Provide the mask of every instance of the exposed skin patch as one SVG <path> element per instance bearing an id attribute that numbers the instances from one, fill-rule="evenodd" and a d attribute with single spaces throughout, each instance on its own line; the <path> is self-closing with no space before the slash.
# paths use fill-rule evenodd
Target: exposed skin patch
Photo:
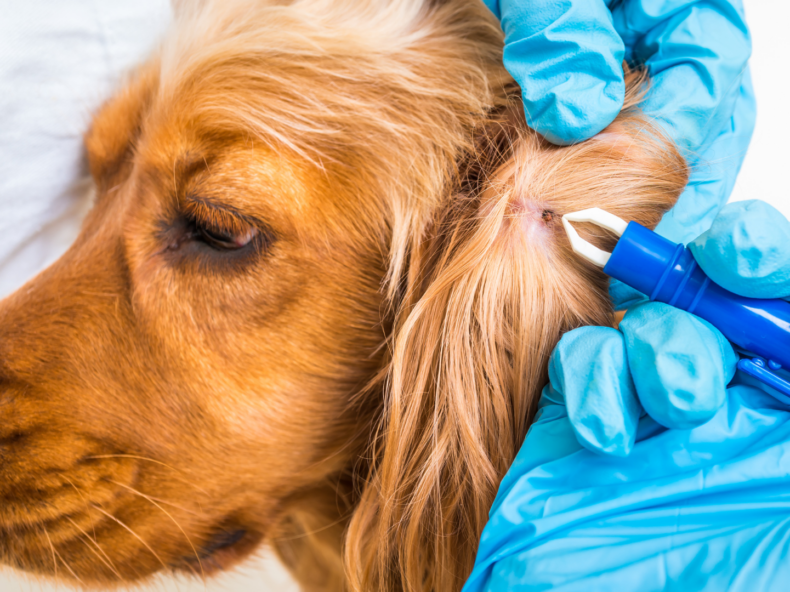
<path id="1" fill-rule="evenodd" d="M 519 224 L 525 239 L 536 246 L 550 247 L 554 237 L 552 230 L 552 222 L 553 214 L 544 204 L 537 200 L 532 200 L 527 197 L 510 201 L 509 208 L 509 215 Z"/>

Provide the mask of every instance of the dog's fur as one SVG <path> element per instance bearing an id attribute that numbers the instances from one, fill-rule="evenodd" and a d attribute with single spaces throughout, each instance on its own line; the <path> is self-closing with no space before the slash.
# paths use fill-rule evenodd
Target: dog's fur
<path id="1" fill-rule="evenodd" d="M 548 355 L 563 332 L 580 325 L 612 323 L 604 276 L 572 256 L 558 220 L 566 212 L 597 205 L 625 218 L 653 226 L 682 190 L 688 173 L 681 155 L 634 108 L 641 82 L 633 79 L 626 109 L 605 134 L 576 146 L 556 148 L 526 129 L 516 88 L 502 66 L 500 25 L 477 0 L 218 0 L 181 4 L 176 24 L 160 50 L 98 114 L 85 141 L 99 196 L 78 240 L 63 258 L 0 305 L 0 437 L 0 546 L 5 563 L 103 588 L 175 567 L 202 574 L 232 565 L 266 539 L 307 590 L 448 591 L 459 589 L 473 562 L 478 540 L 497 487 L 525 436 L 545 374 Z"/>

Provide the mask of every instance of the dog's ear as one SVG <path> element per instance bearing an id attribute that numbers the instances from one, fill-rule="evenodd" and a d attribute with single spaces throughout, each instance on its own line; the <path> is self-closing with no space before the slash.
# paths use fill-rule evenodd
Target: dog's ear
<path id="1" fill-rule="evenodd" d="M 127 169 L 131 159 L 135 142 L 139 136 L 147 112 L 158 88 L 159 80 L 159 65 L 157 60 L 152 60 L 133 75 L 127 86 L 102 107 L 95 117 L 84 141 L 86 147 L 90 171 L 100 190 L 112 186 Z"/>
<path id="2" fill-rule="evenodd" d="M 352 589 L 448 591 L 460 589 L 471 570 L 479 539 L 498 487 L 524 439 L 547 376 L 547 359 L 563 332 L 584 324 L 611 325 L 612 315 L 604 274 L 573 255 L 561 224 L 561 214 L 598 205 L 626 219 L 654 226 L 684 188 L 688 171 L 676 148 L 631 108 L 625 110 L 607 136 L 567 148 L 552 147 L 524 126 L 519 102 L 492 125 L 480 151 L 472 156 L 459 191 L 438 216 L 430 237 L 410 261 L 421 269 L 413 274 L 396 329 L 383 426 L 373 452 L 374 468 L 350 527 L 346 550 Z"/>
<path id="3" fill-rule="evenodd" d="M 540 252 L 542 239 L 553 235 L 539 212 L 522 212 L 512 201 L 512 187 L 505 187 L 514 170 L 506 165 L 495 175 L 481 199 L 457 197 L 457 208 L 450 208 L 439 222 L 422 260 L 429 265 L 423 274 L 424 291 L 396 333 L 389 387 L 385 401 L 386 425 L 383 435 L 383 455 L 358 511 L 368 516 L 356 515 L 347 552 L 370 558 L 367 572 L 377 574 L 372 590 L 459 590 L 472 567 L 479 539 L 500 482 L 521 445 L 546 378 L 546 361 L 562 332 L 580 324 L 609 324 L 610 314 L 603 282 L 591 285 L 562 267 L 553 269 L 550 261 L 558 252 Z M 367 538 L 355 538 L 355 527 L 364 522 L 376 524 Z"/>

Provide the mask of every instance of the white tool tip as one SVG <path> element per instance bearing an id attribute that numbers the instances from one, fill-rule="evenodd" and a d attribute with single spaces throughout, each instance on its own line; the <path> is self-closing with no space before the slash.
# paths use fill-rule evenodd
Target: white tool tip
<path id="1" fill-rule="evenodd" d="M 602 250 L 581 238 L 570 222 L 586 222 L 593 223 L 612 232 L 620 237 L 627 227 L 627 223 L 618 217 L 599 208 L 591 208 L 584 210 L 567 214 L 562 217 L 562 223 L 571 244 L 573 250 L 583 258 L 597 266 L 603 268 L 612 254 Z"/>

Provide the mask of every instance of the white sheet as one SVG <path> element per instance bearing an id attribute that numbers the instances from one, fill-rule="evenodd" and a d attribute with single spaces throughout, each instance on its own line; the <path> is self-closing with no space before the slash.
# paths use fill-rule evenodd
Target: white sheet
<path id="1" fill-rule="evenodd" d="M 76 236 L 83 214 L 89 204 L 83 181 L 86 171 L 81 143 L 92 113 L 110 94 L 125 72 L 150 53 L 171 18 L 169 0 L 0 0 L 0 297 L 8 294 L 59 256 Z"/>

